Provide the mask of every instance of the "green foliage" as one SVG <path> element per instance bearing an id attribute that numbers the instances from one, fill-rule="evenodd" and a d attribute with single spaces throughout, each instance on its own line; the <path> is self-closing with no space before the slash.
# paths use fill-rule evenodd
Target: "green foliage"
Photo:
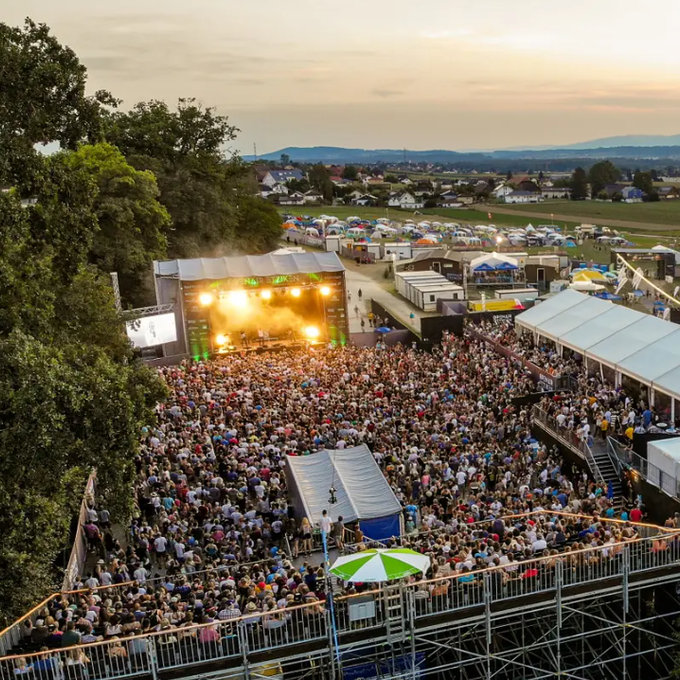
<path id="1" fill-rule="evenodd" d="M 356 181 L 358 176 L 358 171 L 357 167 L 351 165 L 347 165 L 344 169 L 343 174 L 343 178 L 352 181 Z"/>
<path id="2" fill-rule="evenodd" d="M 308 172 L 308 177 L 310 185 L 315 189 L 320 192 L 325 200 L 330 202 L 333 197 L 333 184 L 330 180 L 330 172 L 325 166 L 318 164 L 311 167 Z"/>
<path id="3" fill-rule="evenodd" d="M 588 177 L 590 182 L 593 195 L 597 195 L 603 189 L 608 185 L 613 184 L 619 181 L 621 175 L 618 169 L 610 160 L 603 160 L 591 166 Z"/>
<path id="4" fill-rule="evenodd" d="M 168 252 L 173 257 L 187 257 L 206 256 L 227 248 L 231 251 L 258 252 L 276 247 L 278 238 L 272 240 L 267 221 L 244 223 L 237 204 L 242 196 L 254 194 L 256 190 L 249 167 L 236 156 L 228 157 L 223 150 L 226 144 L 235 139 L 237 129 L 229 124 L 227 117 L 217 115 L 213 108 L 203 108 L 192 99 L 180 99 L 176 110 L 171 110 L 164 101 L 139 102 L 130 112 L 116 112 L 109 115 L 106 124 L 106 140 L 119 148 L 132 166 L 139 170 L 149 170 L 155 174 L 160 192 L 159 200 L 171 216 L 173 229 L 168 236 Z"/>
<path id="5" fill-rule="evenodd" d="M 102 106 L 107 105 L 115 106 L 117 102 L 108 93 L 101 91 L 86 97 L 86 70 L 72 50 L 61 45 L 44 24 L 36 24 L 27 18 L 23 28 L 13 27 L 0 23 L 0 184 L 14 184 L 15 180 L 28 179 L 39 167 L 39 155 L 33 145 L 59 142 L 63 148 L 74 149 L 82 139 L 96 139 L 100 136 Z"/>
<path id="6" fill-rule="evenodd" d="M 581 200 L 587 198 L 588 188 L 588 181 L 586 173 L 584 169 L 580 167 L 577 167 L 572 174 L 570 185 L 572 190 L 571 198 L 574 200 Z"/>
<path id="7" fill-rule="evenodd" d="M 77 152 L 65 156 L 65 163 L 74 170 L 84 170 L 96 184 L 98 192 L 95 202 L 95 211 L 99 228 L 95 234 L 88 259 L 104 273 L 115 271 L 119 274 L 121 293 L 124 300 L 137 306 L 146 304 L 149 300 L 144 291 L 144 284 L 148 281 L 153 259 L 163 259 L 167 251 L 167 235 L 171 221 L 167 210 L 158 201 L 159 192 L 155 176 L 149 171 L 138 171 L 131 166 L 117 148 L 105 143 L 92 146 L 83 146 Z"/>
<path id="8" fill-rule="evenodd" d="M 633 186 L 641 190 L 643 193 L 648 194 L 652 192 L 653 188 L 653 181 L 651 173 L 647 172 L 643 172 L 638 170 L 635 174 L 633 180 Z"/>

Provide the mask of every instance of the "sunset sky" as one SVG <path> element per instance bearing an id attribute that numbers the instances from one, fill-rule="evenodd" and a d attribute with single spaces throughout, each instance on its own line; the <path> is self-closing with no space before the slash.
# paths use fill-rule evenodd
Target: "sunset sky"
<path id="1" fill-rule="evenodd" d="M 251 154 L 254 141 L 262 154 L 286 146 L 326 145 L 370 148 L 453 149 L 485 149 L 571 143 L 614 134 L 680 134 L 680 52 L 678 48 L 679 0 L 657 0 L 648 8 L 630 0 L 573 0 L 567 3 L 547 3 L 543 0 L 464 2 L 457 0 L 345 0 L 341 3 L 324 0 L 253 1 L 243 0 L 115 0 L 3 0 L 0 21 L 19 25 L 25 16 L 48 24 L 58 38 L 74 49 L 88 68 L 90 89 L 108 89 L 128 106 L 139 100 L 157 98 L 172 102 L 191 95 L 227 114 L 242 131 L 234 147 Z"/>

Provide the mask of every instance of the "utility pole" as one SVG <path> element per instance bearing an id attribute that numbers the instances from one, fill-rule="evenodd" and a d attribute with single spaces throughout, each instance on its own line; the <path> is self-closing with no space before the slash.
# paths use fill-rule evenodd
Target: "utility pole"
<path id="1" fill-rule="evenodd" d="M 254 158 L 256 162 L 257 160 L 257 147 L 255 142 L 253 145 L 254 154 Z"/>

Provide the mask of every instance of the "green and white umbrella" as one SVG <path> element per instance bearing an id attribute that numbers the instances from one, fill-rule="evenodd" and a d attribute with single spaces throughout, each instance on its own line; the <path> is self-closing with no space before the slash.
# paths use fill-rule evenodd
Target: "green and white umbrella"
<path id="1" fill-rule="evenodd" d="M 426 556 L 409 549 L 399 548 L 395 549 L 370 549 L 351 555 L 338 558 L 332 566 L 329 571 L 346 582 L 382 582 L 400 579 L 416 573 L 424 572 L 430 567 L 430 558 Z"/>

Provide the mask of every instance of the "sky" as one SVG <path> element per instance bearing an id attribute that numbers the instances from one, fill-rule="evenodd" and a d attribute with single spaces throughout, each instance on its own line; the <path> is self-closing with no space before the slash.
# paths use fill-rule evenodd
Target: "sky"
<path id="1" fill-rule="evenodd" d="M 636 0 L 572 0 L 563 4 L 541 0 L 465 2 L 458 0 L 286 0 L 163 0 L 3 0 L 1 22 L 20 25 L 26 16 L 49 25 L 59 40 L 72 48 L 89 70 L 88 90 L 108 89 L 128 107 L 141 100 L 192 97 L 228 116 L 241 131 L 232 148 L 246 154 L 271 152 L 287 146 L 329 146 L 468 150 L 567 144 L 617 134 L 680 134 L 680 51 L 677 47 L 680 6 L 679 0 L 656 0 L 648 10 Z"/>

